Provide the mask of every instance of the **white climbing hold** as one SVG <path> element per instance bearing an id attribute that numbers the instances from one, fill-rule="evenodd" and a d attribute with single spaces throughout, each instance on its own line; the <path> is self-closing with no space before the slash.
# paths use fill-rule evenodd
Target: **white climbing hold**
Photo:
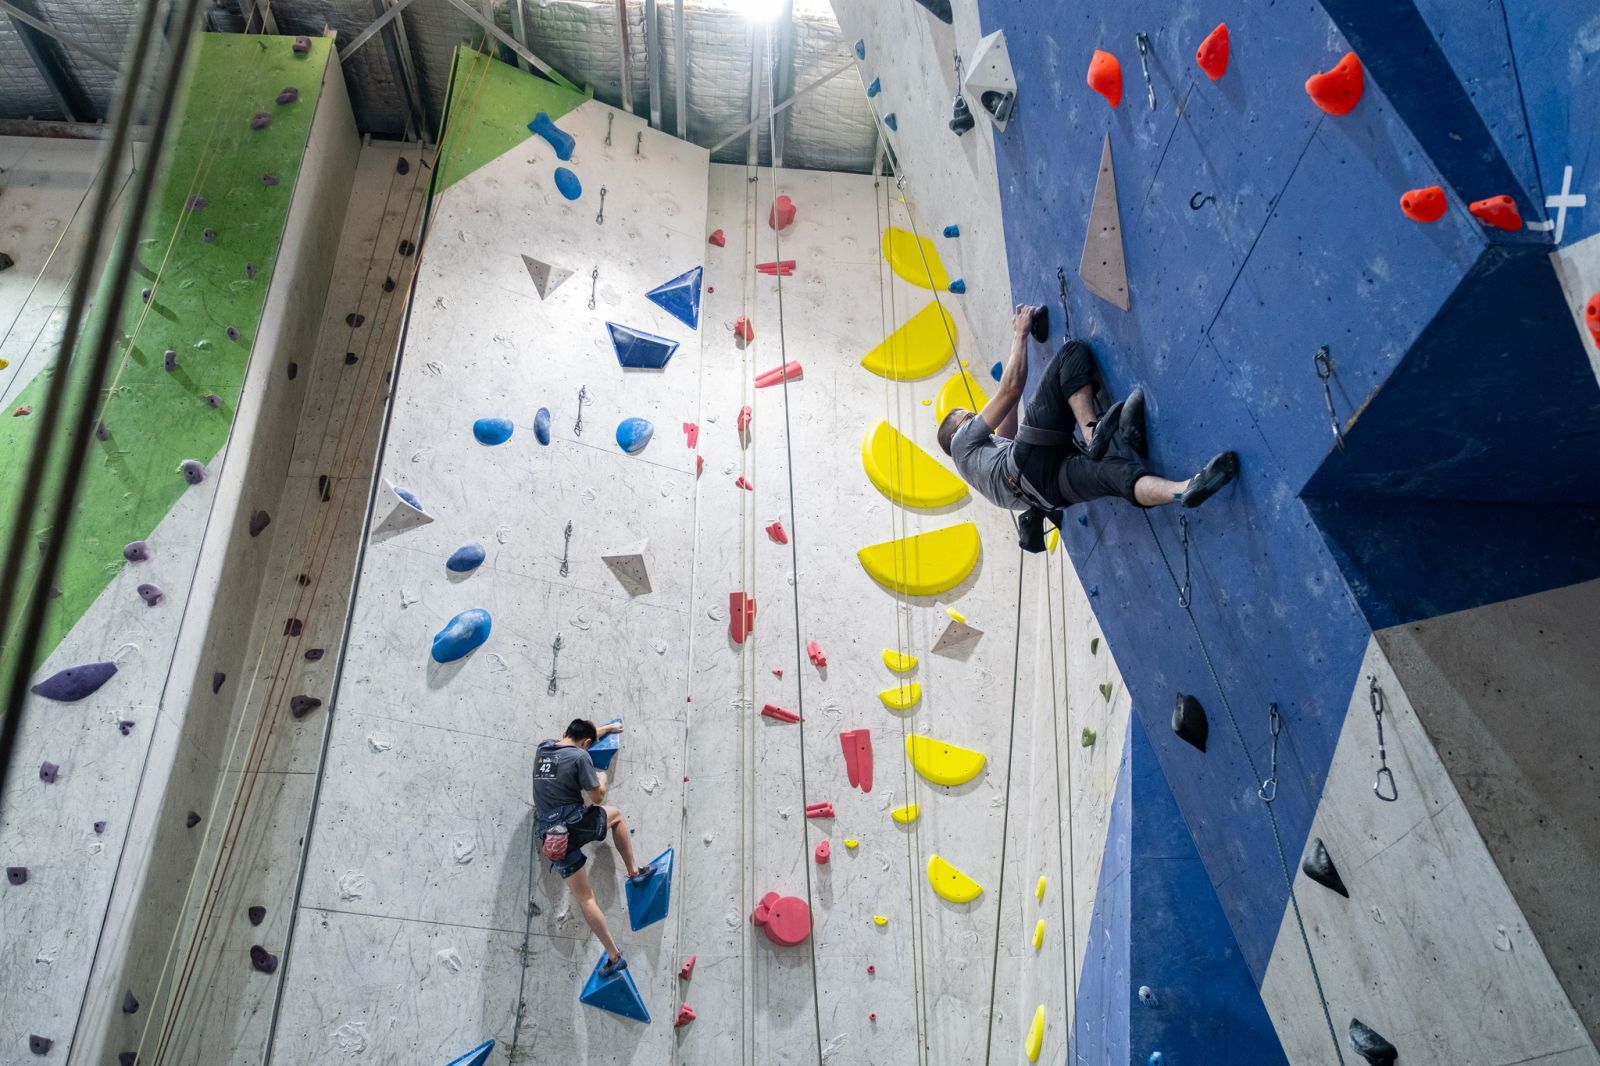
<path id="1" fill-rule="evenodd" d="M 652 589 L 644 553 L 648 545 L 648 541 L 641 541 L 636 546 L 602 555 L 602 560 L 611 570 L 630 597 L 650 593 Z"/>
<path id="2" fill-rule="evenodd" d="M 453 973 L 459 973 L 463 966 L 463 961 L 457 950 L 452 947 L 439 950 L 435 955 L 441 965 Z"/>
<path id="3" fill-rule="evenodd" d="M 714 842 L 714 835 L 710 832 L 706 832 L 701 839 L 704 845 L 709 846 Z"/>
<path id="4" fill-rule="evenodd" d="M 355 1057 L 364 1053 L 368 1046 L 365 1030 L 366 1022 L 346 1022 L 332 1033 L 333 1041 L 346 1057 Z"/>
<path id="5" fill-rule="evenodd" d="M 351 902 L 362 898 L 365 892 L 370 886 L 369 880 L 362 872 L 350 870 L 340 877 L 337 884 L 340 899 L 345 902 Z"/>
<path id="6" fill-rule="evenodd" d="M 652 795 L 661 783 L 658 777 L 653 775 L 640 782 L 640 788 L 648 795 Z"/>
<path id="7" fill-rule="evenodd" d="M 455 862 L 461 866 L 472 862 L 475 854 L 476 844 L 472 840 L 458 839 L 452 842 L 452 853 Z"/>
<path id="8" fill-rule="evenodd" d="M 667 644 L 665 640 L 658 639 L 653 642 L 653 648 L 658 655 L 664 655 L 667 649 Z"/>
<path id="9" fill-rule="evenodd" d="M 388 739 L 375 734 L 372 734 L 367 737 L 367 742 L 371 750 L 375 753 L 381 753 L 388 750 L 392 747 L 392 742 Z"/>

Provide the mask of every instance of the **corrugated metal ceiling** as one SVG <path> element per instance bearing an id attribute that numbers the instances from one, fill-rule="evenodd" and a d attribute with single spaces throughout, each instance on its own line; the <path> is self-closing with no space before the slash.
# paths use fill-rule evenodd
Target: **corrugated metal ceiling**
<path id="1" fill-rule="evenodd" d="M 767 25 L 747 20 L 743 10 L 765 0 L 685 0 L 685 50 L 678 46 L 673 0 L 659 0 L 662 129 L 677 132 L 676 73 L 680 56 L 687 54 L 687 138 L 710 147 L 749 121 L 752 63 L 759 46 L 764 72 L 759 92 L 764 107 L 772 65 L 766 57 Z M 576 83 L 592 85 L 599 100 L 622 106 L 622 52 L 617 0 L 469 0 L 481 10 L 490 1 L 497 26 L 516 38 L 513 5 L 521 2 L 528 49 Z M 857 73 L 848 70 L 779 114 L 785 166 L 865 172 L 871 168 L 877 132 Z M 416 0 L 400 18 L 431 129 L 437 126 L 455 45 L 482 41 L 482 29 L 443 0 Z M 408 108 L 404 87 L 392 61 L 386 30 L 352 56 L 344 68 L 360 130 L 383 138 L 404 135 Z M 794 60 L 787 85 L 802 89 L 852 57 L 826 0 L 794 0 L 794 15 L 786 24 Z M 37 12 L 66 37 L 118 55 L 137 12 L 138 0 L 32 0 Z M 55 96 L 34 66 L 10 18 L 0 14 L 0 118 L 65 119 Z M 319 34 L 329 27 L 347 42 L 376 17 L 383 0 L 268 0 L 280 34 Z M 645 0 L 625 0 L 634 112 L 650 116 Z M 65 45 L 59 47 L 68 69 L 101 117 L 107 112 L 115 78 L 105 67 Z M 245 25 L 236 0 L 216 0 L 206 23 L 215 32 L 239 32 Z M 744 162 L 747 141 L 742 136 L 714 156 L 720 162 Z M 761 162 L 769 161 L 765 122 L 761 125 Z M 779 45 L 785 24 L 773 24 L 771 37 Z M 787 84 L 780 67 L 778 88 Z"/>

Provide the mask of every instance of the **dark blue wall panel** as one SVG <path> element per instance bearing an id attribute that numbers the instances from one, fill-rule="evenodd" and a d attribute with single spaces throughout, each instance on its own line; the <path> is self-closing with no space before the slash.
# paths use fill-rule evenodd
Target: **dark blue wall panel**
<path id="1" fill-rule="evenodd" d="M 1129 1059 L 1129 1022 L 1130 874 L 1132 805 L 1131 745 L 1125 742 L 1117 776 L 1084 959 L 1078 981 L 1074 1011 L 1075 1021 L 1071 1063 L 1127 1063 Z"/>

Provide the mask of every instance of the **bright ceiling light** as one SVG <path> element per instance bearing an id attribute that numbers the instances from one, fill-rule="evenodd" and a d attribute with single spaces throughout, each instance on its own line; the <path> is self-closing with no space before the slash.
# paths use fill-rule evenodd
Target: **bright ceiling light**
<path id="1" fill-rule="evenodd" d="M 735 9 L 741 11 L 748 20 L 755 23 L 767 23 L 772 21 L 780 14 L 784 7 L 784 0 L 734 0 Z"/>

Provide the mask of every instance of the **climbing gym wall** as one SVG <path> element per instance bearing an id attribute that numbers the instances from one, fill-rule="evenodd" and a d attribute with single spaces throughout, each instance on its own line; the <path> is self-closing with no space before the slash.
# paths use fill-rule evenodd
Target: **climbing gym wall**
<path id="1" fill-rule="evenodd" d="M 25 1047 L 37 1035 L 64 1053 L 77 1040 L 86 1057 L 105 1058 L 133 1046 L 162 1003 L 161 968 L 193 867 L 204 852 L 210 827 L 203 815 L 217 785 L 231 696 L 224 679 L 241 653 L 271 537 L 250 523 L 264 491 L 275 501 L 303 393 L 293 362 L 314 339 L 318 316 L 297 310 L 325 293 L 341 214 L 356 137 L 328 42 L 206 36 L 198 49 L 153 212 L 138 240 L 136 273 L 122 307 L 94 303 L 91 316 L 114 316 L 121 332 L 83 489 L 43 635 L 33 699 L 23 709 L 11 781 L 0 826 L 0 853 L 9 872 L 1 928 L 7 954 L 5 1047 Z M 25 456 L 45 403 L 60 335 L 49 328 L 20 349 L 7 343 L 5 451 Z M 126 180 L 126 166 L 84 156 L 80 180 Z M 0 481 L 0 506 L 14 511 L 21 489 L 20 461 Z M 46 260 L 41 256 L 22 263 L 37 274 Z"/>
<path id="2" fill-rule="evenodd" d="M 1073 331 L 1092 342 L 1114 397 L 1146 388 L 1155 466 L 1182 478 L 1223 447 L 1240 453 L 1242 479 L 1199 511 L 1139 513 L 1116 501 L 1077 508 L 1063 538 L 1134 697 L 1128 780 L 1111 823 L 1131 827 L 1129 851 L 1105 854 L 1102 871 L 1127 868 L 1131 893 L 1102 892 L 1094 923 L 1127 953 L 1086 959 L 1077 997 L 1080 1019 L 1097 1003 L 1121 1034 L 1077 1030 L 1077 1054 L 1114 1061 L 1394 1061 L 1462 1062 L 1596 1061 L 1593 970 L 1578 958 L 1597 937 L 1592 910 L 1577 903 L 1597 872 L 1594 791 L 1584 786 L 1596 747 L 1594 667 L 1568 650 L 1593 641 L 1596 537 L 1594 432 L 1600 406 L 1585 308 L 1599 285 L 1583 164 L 1593 132 L 1573 118 L 1594 82 L 1594 15 L 1578 5 L 1493 4 L 1471 12 L 1430 5 L 1087 5 L 1042 21 L 1030 4 L 981 0 L 982 32 L 1001 31 L 1018 96 L 1006 128 L 993 133 L 1013 293 L 1048 301 L 1062 272 Z M 912 138 L 906 117 L 949 91 L 945 75 L 905 87 L 882 82 L 902 164 L 913 181 L 929 138 Z M 1224 1015 L 1214 990 L 1241 970 L 1267 1011 Z M 957 47 L 970 58 L 979 31 L 956 14 Z M 1170 715 L 1181 695 L 1187 722 L 1210 725 L 1176 736 Z M 1162 839 L 1161 820 L 1176 812 L 1189 839 Z M 940 40 L 936 26 L 890 39 Z"/>

